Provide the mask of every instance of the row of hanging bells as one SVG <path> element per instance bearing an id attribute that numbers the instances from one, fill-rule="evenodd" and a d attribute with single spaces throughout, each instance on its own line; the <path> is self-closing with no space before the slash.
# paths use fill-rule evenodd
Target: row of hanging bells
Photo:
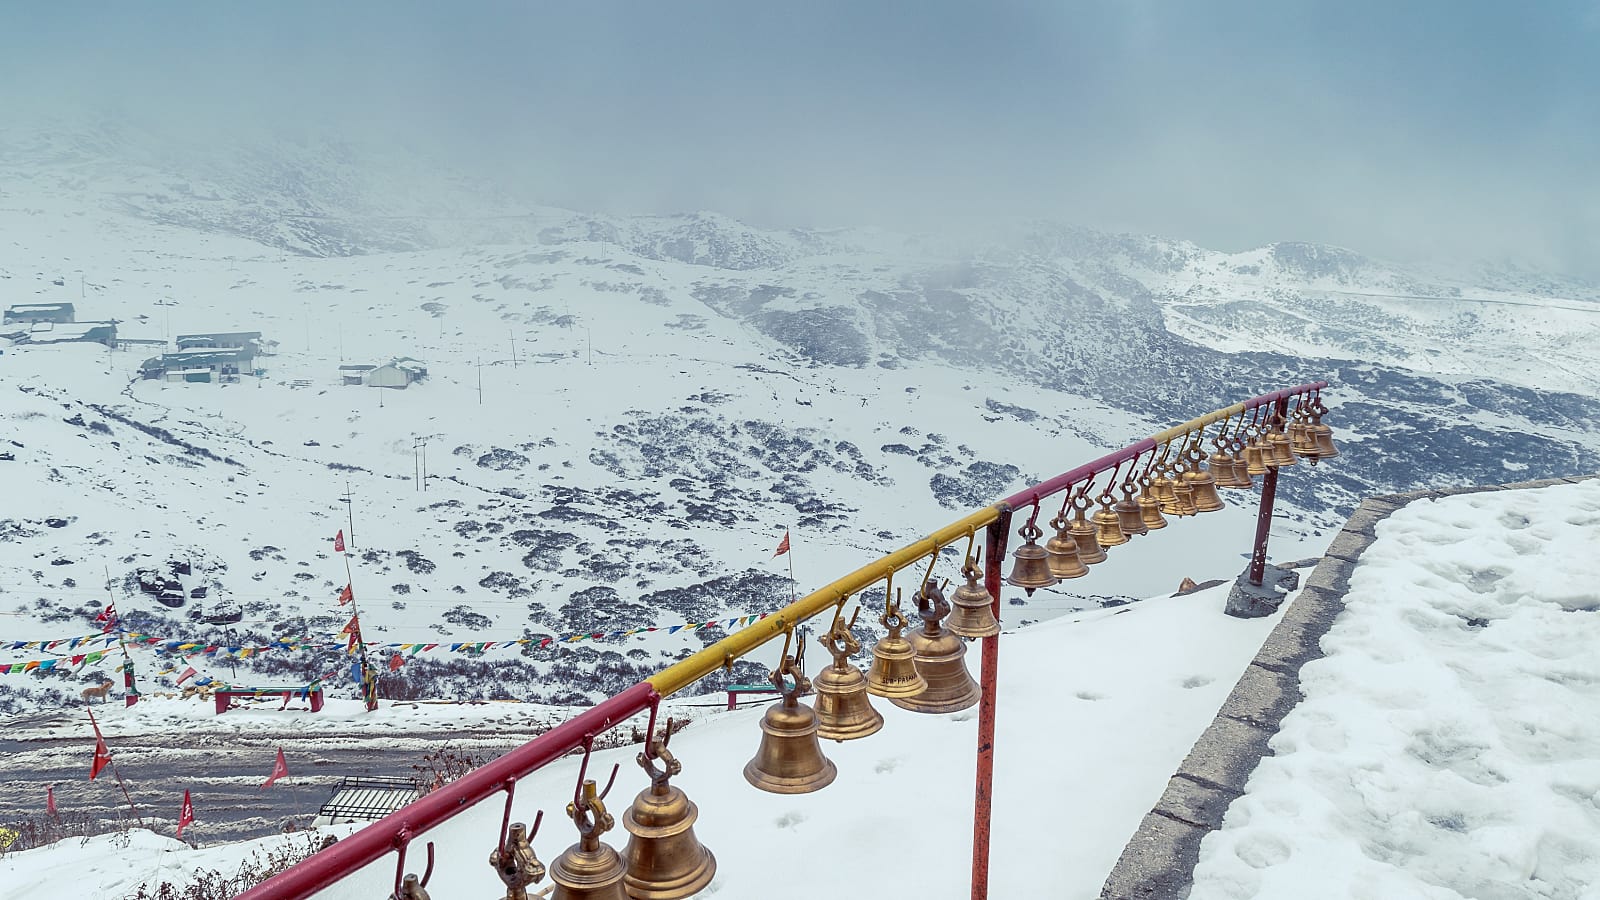
<path id="1" fill-rule="evenodd" d="M 812 680 L 804 675 L 804 637 L 799 640 L 797 654 L 790 655 L 787 641 L 780 664 L 768 676 L 783 697 L 762 716 L 762 743 L 743 771 L 752 786 L 774 793 L 806 793 L 826 787 L 837 777 L 836 765 L 823 754 L 820 738 L 844 742 L 868 736 L 882 729 L 884 718 L 872 705 L 868 695 L 883 697 L 901 708 L 928 713 L 956 712 L 977 704 L 981 690 L 966 667 L 964 639 L 998 635 L 991 594 L 979 584 L 979 569 L 970 558 L 962 570 L 968 582 L 956 590 L 953 604 L 936 581 L 927 579 L 914 597 L 922 626 L 906 635 L 908 620 L 900 613 L 900 595 L 895 593 L 878 620 L 889 632 L 873 647 L 873 660 L 865 676 L 848 659 L 862 648 L 852 633 L 859 610 L 846 622 L 837 609 L 831 628 L 820 637 L 834 660 Z M 809 688 L 816 692 L 814 708 L 799 699 Z"/>
<path id="2" fill-rule="evenodd" d="M 617 823 L 603 801 L 616 777 L 615 768 L 605 790 L 597 790 L 595 781 L 584 778 L 567 812 L 578 830 L 579 840 L 561 853 L 547 868 L 554 885 L 551 900 L 679 900 L 696 894 L 708 885 L 716 873 L 716 858 L 697 838 L 693 829 L 699 809 L 669 778 L 681 772 L 681 764 L 666 746 L 673 729 L 671 719 L 660 742 L 651 737 L 646 751 L 637 754 L 637 761 L 650 777 L 650 785 L 638 794 L 621 819 L 631 838 L 621 853 L 600 840 Z M 533 852 L 531 841 L 542 815 L 531 834 L 524 823 L 512 823 L 502 844 L 490 854 L 489 862 L 506 886 L 505 900 L 530 900 L 529 888 L 544 878 L 547 870 Z M 423 900 L 427 894 L 402 893 L 399 900 Z M 405 889 L 416 892 L 415 876 L 407 876 Z"/>
<path id="3" fill-rule="evenodd" d="M 1327 411 L 1319 397 L 1299 401 L 1290 420 L 1275 412 L 1268 413 L 1265 429 L 1254 422 L 1239 425 L 1229 436 L 1225 428 L 1212 442 L 1216 449 L 1208 458 L 1201 448 L 1198 433 L 1182 446 L 1171 463 L 1165 450 L 1136 477 L 1131 470 L 1119 485 L 1124 499 L 1114 502 L 1110 484 L 1098 495 L 1099 510 L 1088 517 L 1087 512 L 1092 505 L 1086 484 L 1063 505 L 1062 512 L 1048 523 L 1057 531 L 1041 548 L 1036 541 L 1044 534 L 1031 519 L 1018 533 L 1025 542 L 1014 551 L 1014 566 L 1005 581 L 1032 594 L 1034 590 L 1088 574 L 1088 567 L 1108 559 L 1105 549 L 1127 543 L 1130 537 L 1167 527 L 1166 515 L 1184 517 L 1225 508 L 1217 489 L 1253 488 L 1253 478 L 1272 469 L 1295 465 L 1299 457 L 1313 462 L 1340 455 L 1332 440 L 1332 429 L 1321 421 Z M 1070 520 L 1065 513 L 1069 506 L 1075 511 Z"/>
<path id="4" fill-rule="evenodd" d="M 804 675 L 804 636 L 790 656 L 791 629 L 779 664 L 768 677 L 783 697 L 762 716 L 762 743 L 743 771 L 752 786 L 785 795 L 819 790 L 836 780 L 837 767 L 823 754 L 820 739 L 849 741 L 878 733 L 885 721 L 868 699 L 873 694 L 909 710 L 933 713 L 960 711 L 978 703 L 980 690 L 966 668 L 964 639 L 998 635 L 994 596 L 980 583 L 980 570 L 970 550 L 961 573 L 967 579 L 947 602 L 940 585 L 927 578 L 914 597 L 922 626 L 909 634 L 896 592 L 878 621 L 889 631 L 874 647 L 872 664 L 866 675 L 848 660 L 862 648 L 852 632 L 860 609 L 844 622 L 841 602 L 829 630 L 820 637 L 833 658 L 812 681 Z M 1164 454 L 1136 478 L 1130 473 L 1119 486 L 1124 497 L 1114 502 L 1110 487 L 1099 494 L 1097 511 L 1084 488 L 1068 500 L 1074 516 L 1059 515 L 1049 523 L 1057 532 L 1041 547 L 1037 542 L 1044 534 L 1031 520 L 1018 532 L 1024 539 L 1007 582 L 1028 591 L 1083 575 L 1107 557 L 1105 549 L 1167 526 L 1165 515 L 1185 516 L 1223 508 L 1217 488 L 1247 488 L 1269 469 L 1338 456 L 1319 396 L 1299 403 L 1290 419 L 1271 413 L 1264 430 L 1253 422 L 1212 440 L 1216 449 L 1207 460 L 1196 440 L 1181 448 L 1174 464 Z M 664 736 L 636 757 L 651 779 L 621 818 L 631 838 L 621 854 L 599 839 L 616 824 L 603 801 L 612 784 L 602 791 L 585 778 L 567 811 L 580 835 L 549 867 L 554 900 L 680 900 L 703 890 L 716 874 L 716 858 L 693 834 L 699 808 L 669 781 L 682 767 L 666 746 L 673 729 L 670 719 Z M 529 900 L 528 888 L 547 874 L 531 847 L 532 835 L 523 823 L 514 823 L 489 860 L 507 887 L 505 900 Z M 426 900 L 425 882 L 408 874 L 396 896 L 402 900 Z M 815 708 L 799 699 L 814 688 Z"/>

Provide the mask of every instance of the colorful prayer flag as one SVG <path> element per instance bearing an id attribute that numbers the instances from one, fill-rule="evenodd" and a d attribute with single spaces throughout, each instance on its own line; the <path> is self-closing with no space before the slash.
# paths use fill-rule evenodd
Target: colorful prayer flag
<path id="1" fill-rule="evenodd" d="M 341 592 L 338 597 L 338 602 L 341 606 L 353 601 L 353 594 L 352 585 L 348 584 Z"/>
<path id="2" fill-rule="evenodd" d="M 334 548 L 335 552 L 341 553 L 345 552 L 345 543 L 342 529 L 338 531 L 334 540 Z"/>
<path id="3" fill-rule="evenodd" d="M 790 541 L 790 531 L 787 529 L 773 556 L 775 558 L 789 552 L 791 548 Z"/>

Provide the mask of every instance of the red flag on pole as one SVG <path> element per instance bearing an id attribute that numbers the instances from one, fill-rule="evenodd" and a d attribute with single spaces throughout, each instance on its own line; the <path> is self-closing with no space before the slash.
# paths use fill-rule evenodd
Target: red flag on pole
<path id="1" fill-rule="evenodd" d="M 404 665 L 405 660 L 399 653 L 391 655 L 388 663 L 388 667 L 391 672 L 396 671 Z"/>
<path id="2" fill-rule="evenodd" d="M 789 552 L 790 550 L 790 534 L 787 528 L 785 533 L 773 556 L 775 558 Z"/>
<path id="3" fill-rule="evenodd" d="M 109 750 L 102 737 L 97 732 L 95 749 L 89 777 L 93 781 L 97 776 L 111 761 Z"/>
<path id="4" fill-rule="evenodd" d="M 58 815 L 57 808 L 53 792 L 53 784 L 47 787 L 47 813 L 54 817 Z"/>
<path id="5" fill-rule="evenodd" d="M 177 821 L 176 837 L 181 840 L 183 831 L 186 826 L 193 823 L 194 819 L 193 810 L 190 795 L 190 791 L 186 789 Z"/>
<path id="6" fill-rule="evenodd" d="M 345 545 L 343 533 L 341 528 L 334 539 L 334 551 L 341 553 L 345 552 Z"/>
<path id="7" fill-rule="evenodd" d="M 341 592 L 338 597 L 338 602 L 341 606 L 353 601 L 353 590 L 351 585 L 348 584 Z"/>
<path id="8" fill-rule="evenodd" d="M 347 652 L 353 653 L 358 643 L 361 643 L 361 635 L 359 625 L 358 617 L 353 615 L 351 620 L 347 624 L 339 633 L 340 636 L 348 635 L 349 639 L 347 647 Z"/>
<path id="9" fill-rule="evenodd" d="M 277 780 L 288 775 L 288 771 L 285 757 L 281 748 L 279 748 L 273 770 L 267 779 L 258 790 L 264 789 L 270 786 Z"/>
<path id="10" fill-rule="evenodd" d="M 91 767 L 90 780 L 94 780 L 97 776 L 111 761 L 109 750 L 99 729 L 91 709 L 86 709 L 89 715 L 96 739 L 95 751 Z"/>

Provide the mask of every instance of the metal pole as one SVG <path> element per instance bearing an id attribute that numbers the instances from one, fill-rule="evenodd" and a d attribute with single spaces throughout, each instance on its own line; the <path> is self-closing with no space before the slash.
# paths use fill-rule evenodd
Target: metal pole
<path id="1" fill-rule="evenodd" d="M 981 687 L 976 763 L 976 779 L 971 880 L 971 900 L 986 900 L 988 892 L 989 857 L 992 811 L 994 743 L 997 697 L 998 635 L 982 638 Z M 992 609 L 997 621 L 1000 616 L 1001 569 L 1004 558 L 1011 513 L 1008 507 L 1002 506 L 999 518 L 987 527 L 985 541 L 984 583 L 992 598 Z"/>
<path id="2" fill-rule="evenodd" d="M 1249 581 L 1252 585 L 1259 586 L 1263 583 L 1267 554 L 1268 539 L 1272 517 L 1279 470 L 1278 466 L 1269 466 L 1264 477 L 1254 545 L 1249 572 Z M 1288 398 L 1278 399 L 1274 407 L 1275 415 L 1283 416 L 1287 414 Z"/>
<path id="3" fill-rule="evenodd" d="M 346 489 L 343 499 L 347 506 L 347 522 L 349 527 L 350 539 L 349 543 L 351 547 L 355 547 L 355 541 L 353 519 L 353 495 L 350 488 L 349 480 L 347 478 Z"/>

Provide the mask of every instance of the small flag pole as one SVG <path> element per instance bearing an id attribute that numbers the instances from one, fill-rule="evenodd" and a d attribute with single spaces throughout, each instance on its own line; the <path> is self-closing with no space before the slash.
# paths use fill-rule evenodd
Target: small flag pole
<path id="1" fill-rule="evenodd" d="M 791 583 L 791 605 L 796 602 L 797 596 L 797 582 L 795 578 L 793 565 L 794 555 L 791 542 L 790 549 L 786 556 L 788 557 L 789 571 L 789 575 Z M 786 528 L 786 536 L 789 534 Z"/>
<path id="2" fill-rule="evenodd" d="M 140 812 L 132 800 L 124 780 L 108 748 L 106 757 L 107 763 L 117 780 L 123 794 L 140 827 L 145 827 Z M 85 705 L 97 740 L 97 747 L 104 745 L 104 739 L 93 716 L 92 709 Z"/>
<path id="3" fill-rule="evenodd" d="M 357 641 L 361 674 L 361 690 L 366 709 L 370 712 L 376 711 L 378 707 L 376 692 L 376 675 L 372 670 L 368 655 L 367 645 L 359 627 L 359 610 L 353 590 L 353 575 L 348 549 L 342 552 L 347 572 L 347 584 L 351 592 L 352 613 L 357 623 Z M 353 508 L 353 498 L 350 502 Z"/>
<path id="4" fill-rule="evenodd" d="M 139 698 L 135 677 L 134 666 L 125 641 L 125 635 L 120 626 L 120 615 L 113 614 L 113 618 L 106 624 L 113 629 L 120 649 L 124 658 L 125 692 L 125 707 L 130 707 L 136 704 Z M 109 576 L 109 567 L 105 566 L 105 570 L 108 595 L 108 607 L 114 610 L 115 596 L 112 590 L 112 582 Z"/>

